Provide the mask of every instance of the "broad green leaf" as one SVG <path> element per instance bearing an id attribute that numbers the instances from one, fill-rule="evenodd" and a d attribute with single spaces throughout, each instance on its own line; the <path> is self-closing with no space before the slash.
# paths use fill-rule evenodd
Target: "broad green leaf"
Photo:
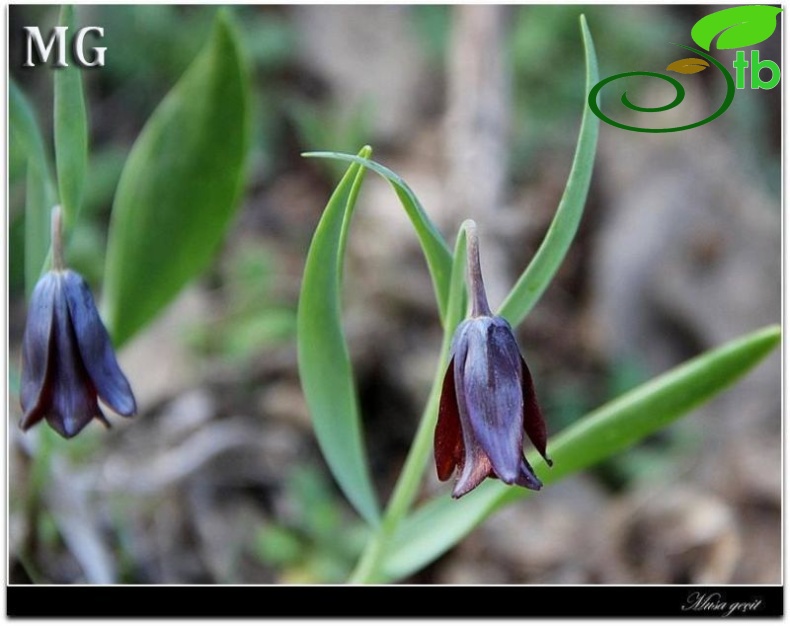
<path id="1" fill-rule="evenodd" d="M 369 523 L 376 524 L 379 518 L 379 508 L 369 471 L 364 445 L 351 363 L 342 325 L 341 306 L 342 272 L 349 222 L 365 172 L 358 164 L 352 164 L 333 193 L 317 227 L 307 256 L 299 301 L 297 320 L 298 357 L 300 378 L 320 447 L 333 475 L 349 500 Z M 371 149 L 365 146 L 360 153 L 363 158 L 370 155 Z"/>
<path id="2" fill-rule="evenodd" d="M 710 50 L 714 38 L 720 34 L 716 44 L 717 49 L 725 49 L 740 48 L 755 45 L 769 38 L 776 29 L 778 14 L 783 10 L 777 7 L 761 5 L 749 5 L 727 8 L 708 15 L 696 22 L 691 31 L 691 37 L 698 45 L 706 50 Z"/>
<path id="3" fill-rule="evenodd" d="M 586 64 L 586 87 L 584 93 L 584 110 L 574 158 L 570 174 L 556 213 L 547 233 L 536 254 L 501 306 L 498 313 L 509 321 L 514 327 L 520 324 L 547 288 L 560 266 L 576 234 L 582 215 L 592 175 L 600 120 L 589 109 L 586 96 L 598 81 L 598 67 L 594 46 L 584 16 L 580 17 L 584 44 Z"/>
<path id="4" fill-rule="evenodd" d="M 644 384 L 599 408 L 550 440 L 548 448 L 554 461 L 554 467 L 549 470 L 537 454 L 530 454 L 529 460 L 546 486 L 598 463 L 626 449 L 663 428 L 732 385 L 766 357 L 781 341 L 781 329 L 777 326 L 771 326 L 742 337 L 695 358 Z M 413 573 L 449 549 L 493 512 L 508 502 L 532 495 L 527 490 L 505 486 L 500 482 L 488 481 L 467 496 L 457 501 L 451 501 L 449 495 L 432 500 L 404 521 L 392 543 L 385 561 L 385 579 L 398 579 Z"/>
<path id="5" fill-rule="evenodd" d="M 77 63 L 71 62 L 68 67 L 54 69 L 54 133 L 56 164 L 60 201 L 63 210 L 65 227 L 69 228 L 75 223 L 81 206 L 87 169 L 88 141 L 87 118 L 83 90 L 81 69 Z M 77 30 L 73 5 L 64 5 L 61 10 L 59 24 L 68 27 L 68 32 L 73 33 Z"/>
<path id="6" fill-rule="evenodd" d="M 711 65 L 706 60 L 692 57 L 678 60 L 671 63 L 666 67 L 666 70 L 684 74 L 693 74 L 703 71 Z"/>
<path id="7" fill-rule="evenodd" d="M 172 300 L 182 287 L 208 265 L 234 215 L 243 183 L 249 135 L 248 76 L 241 56 L 236 33 L 225 10 L 218 12 L 210 39 L 192 64 L 151 116 L 134 145 L 121 175 L 115 198 L 108 242 L 105 293 L 106 318 L 116 345 L 120 345 L 150 321 Z"/>
<path id="8" fill-rule="evenodd" d="M 46 261 L 50 245 L 50 218 L 53 201 L 51 191 L 39 168 L 31 160 L 28 161 L 26 186 L 25 211 L 25 279 L 26 294 L 29 298 L 40 277 Z"/>
<path id="9" fill-rule="evenodd" d="M 425 211 L 414 193 L 400 177 L 389 169 L 375 162 L 352 155 L 333 152 L 309 152 L 302 155 L 306 157 L 329 158 L 358 163 L 375 172 L 387 180 L 392 186 L 414 226 L 427 261 L 433 284 L 441 319 L 445 321 L 450 276 L 452 264 L 452 255 L 446 242 Z"/>

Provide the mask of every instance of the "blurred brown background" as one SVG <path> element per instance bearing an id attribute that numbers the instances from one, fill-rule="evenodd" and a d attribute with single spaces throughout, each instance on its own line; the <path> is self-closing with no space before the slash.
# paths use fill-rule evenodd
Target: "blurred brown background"
<path id="1" fill-rule="evenodd" d="M 365 530 L 337 490 L 318 452 L 297 376 L 294 317 L 303 262 L 315 226 L 342 168 L 299 156 L 305 150 L 355 151 L 369 142 L 375 158 L 404 177 L 451 242 L 463 218 L 476 218 L 482 235 L 482 261 L 492 306 L 497 304 L 532 257 L 555 211 L 569 170 L 584 102 L 584 61 L 577 16 L 585 12 L 597 48 L 601 77 L 627 71 L 659 71 L 685 53 L 668 42 L 690 43 L 690 26 L 715 6 L 239 6 L 235 8 L 255 86 L 255 138 L 243 207 L 215 264 L 119 355 L 141 407 L 136 419 L 112 418 L 112 431 L 95 423 L 74 441 L 54 443 L 50 474 L 41 492 L 31 493 L 33 459 L 41 443 L 41 428 L 23 435 L 17 427 L 20 348 L 25 312 L 22 257 L 24 161 L 9 138 L 9 551 L 11 582 L 98 583 L 251 583 L 342 582 L 365 541 Z M 597 160 L 582 228 L 554 283 L 517 333 L 553 434 L 600 404 L 685 359 L 765 324 L 781 321 L 780 89 L 739 91 L 726 115 L 693 131 L 648 135 L 601 125 Z M 779 583 L 781 579 L 781 385 L 779 352 L 725 395 L 630 451 L 498 513 L 410 583 Z M 350 239 L 344 312 L 374 476 L 383 501 L 401 468 L 435 369 L 441 334 L 428 274 L 411 227 L 389 186 L 371 174 L 365 184 Z M 70 244 L 68 260 L 100 289 L 107 218 L 123 160 L 144 122 L 193 57 L 211 26 L 212 6 L 79 6 L 80 23 L 104 25 L 108 65 L 85 73 L 91 132 L 91 163 L 84 217 Z M 57 7 L 9 6 L 9 72 L 36 106 L 41 124 L 51 133 L 51 74 L 21 68 L 22 25 L 54 23 Z M 685 78 L 686 102 L 664 118 L 681 124 L 703 118 L 722 102 L 722 81 L 709 72 Z M 634 83 L 640 104 L 666 102 L 673 96 L 648 82 Z M 780 60 L 780 30 L 758 47 L 762 58 Z M 427 469 L 426 491 L 446 490 Z M 604 105 L 618 121 L 640 119 Z M 734 55 L 719 51 L 716 56 L 729 68 Z M 614 108 L 621 87 L 606 91 Z"/>

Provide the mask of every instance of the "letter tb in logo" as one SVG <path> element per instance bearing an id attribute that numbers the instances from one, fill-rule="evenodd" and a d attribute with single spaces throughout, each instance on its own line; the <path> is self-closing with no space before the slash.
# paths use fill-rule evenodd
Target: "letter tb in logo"
<path id="1" fill-rule="evenodd" d="M 67 26 L 59 26 L 55 27 L 46 43 L 43 38 L 39 27 L 24 26 L 26 37 L 26 53 L 24 67 L 35 67 L 34 50 L 38 59 L 41 63 L 47 63 L 52 51 L 57 50 L 53 63 L 53 67 L 68 67 L 66 56 L 66 42 Z M 73 39 L 72 48 L 77 64 L 83 67 L 105 66 L 105 55 L 106 47 L 92 47 L 93 54 L 91 59 L 86 58 L 85 38 L 88 33 L 95 32 L 99 38 L 104 36 L 104 28 L 95 26 L 87 26 L 78 30 L 76 35 Z"/>
<path id="2" fill-rule="evenodd" d="M 739 50 L 736 54 L 736 60 L 733 62 L 733 66 L 736 71 L 736 88 L 741 89 L 745 89 L 745 72 L 746 68 L 750 68 L 750 89 L 772 89 L 779 83 L 781 74 L 778 65 L 773 61 L 768 59 L 764 60 L 760 59 L 758 50 L 751 50 L 751 64 L 746 60 L 745 51 Z M 764 81 L 761 76 L 761 71 L 765 69 L 770 72 L 770 78 Z"/>

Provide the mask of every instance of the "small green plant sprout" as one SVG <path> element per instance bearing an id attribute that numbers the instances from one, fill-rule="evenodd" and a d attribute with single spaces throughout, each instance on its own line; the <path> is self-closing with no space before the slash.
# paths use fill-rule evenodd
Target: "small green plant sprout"
<path id="1" fill-rule="evenodd" d="M 475 229 L 461 228 L 452 250 L 409 187 L 396 173 L 370 159 L 372 150 L 366 146 L 356 155 L 327 152 L 304 155 L 351 163 L 331 196 L 315 232 L 306 261 L 298 309 L 297 334 L 300 377 L 320 448 L 339 487 L 370 528 L 369 538 L 349 579 L 353 583 L 380 583 L 408 577 L 440 556 L 502 506 L 532 494 L 541 484 L 547 486 L 616 455 L 663 428 L 733 384 L 775 348 L 781 336 L 778 326 L 761 329 L 699 356 L 601 406 L 546 441 L 545 429 L 525 367 L 510 330 L 520 325 L 550 284 L 575 237 L 591 180 L 599 124 L 585 97 L 599 80 L 593 43 L 583 15 L 581 25 L 586 61 L 586 87 L 578 93 L 584 111 L 570 175 L 553 220 L 539 249 L 495 314 L 489 310 L 479 279 Z M 362 424 L 347 343 L 343 332 L 341 302 L 342 270 L 350 224 L 366 170 L 372 170 L 390 183 L 414 227 L 433 283 L 439 317 L 444 333 L 432 386 L 406 461 L 383 509 L 373 485 L 362 434 Z M 452 494 L 445 493 L 416 503 L 434 446 L 439 478 L 449 478 L 457 467 L 461 470 Z M 505 382 L 488 390 L 486 377 L 491 369 L 504 374 Z M 468 264 L 472 317 L 465 323 L 467 292 L 464 279 Z M 537 449 L 524 457 L 521 447 L 524 431 Z M 546 448 L 552 452 L 553 468 L 549 472 Z M 503 480 L 483 481 L 491 473 Z M 496 397 L 479 398 L 488 391 Z M 507 483 L 529 487 L 518 490 Z"/>

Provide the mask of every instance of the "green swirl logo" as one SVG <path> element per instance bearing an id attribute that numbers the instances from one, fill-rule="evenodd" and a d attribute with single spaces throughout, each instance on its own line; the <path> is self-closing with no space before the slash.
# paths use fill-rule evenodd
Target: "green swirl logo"
<path id="1" fill-rule="evenodd" d="M 728 70 L 719 61 L 702 51 L 682 44 L 673 44 L 697 54 L 703 58 L 685 58 L 672 63 L 665 69 L 682 74 L 694 74 L 705 70 L 712 65 L 720 72 L 726 82 L 727 88 L 724 100 L 719 108 L 705 119 L 685 125 L 667 128 L 646 128 L 620 123 L 607 116 L 598 105 L 598 95 L 605 86 L 619 79 L 634 76 L 645 76 L 666 81 L 675 88 L 675 98 L 667 104 L 653 107 L 638 106 L 629 99 L 627 92 L 623 92 L 621 99 L 622 104 L 633 111 L 651 113 L 669 110 L 681 104 L 685 97 L 685 89 L 679 81 L 667 75 L 648 71 L 619 73 L 602 80 L 591 89 L 588 98 L 588 103 L 593 113 L 603 121 L 613 126 L 634 132 L 657 133 L 678 132 L 707 124 L 723 114 L 732 103 L 736 90 L 736 82 Z M 771 36 L 775 30 L 777 15 L 783 10 L 772 6 L 755 5 L 728 8 L 703 17 L 691 29 L 691 38 L 701 47 L 709 51 L 714 39 L 718 34 L 716 45 L 717 49 L 731 49 L 755 45 Z M 768 89 L 778 85 L 780 72 L 778 66 L 771 60 L 760 60 L 758 51 L 752 50 L 751 62 L 751 88 Z M 745 71 L 750 65 L 740 50 L 733 65 L 737 74 L 737 89 L 745 88 Z M 760 71 L 764 69 L 770 70 L 771 78 L 767 81 L 761 80 Z"/>

